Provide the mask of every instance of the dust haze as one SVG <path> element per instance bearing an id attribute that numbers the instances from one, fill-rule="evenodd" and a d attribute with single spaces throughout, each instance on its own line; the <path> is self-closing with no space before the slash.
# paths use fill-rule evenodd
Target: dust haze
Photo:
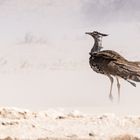
<path id="1" fill-rule="evenodd" d="M 117 51 L 130 60 L 140 60 L 139 51 L 140 53 L 140 43 L 139 39 L 140 33 L 140 1 L 132 0 L 70 0 L 72 1 L 64 0 L 32 0 L 28 1 L 20 0 L 21 1 L 15 0 L 12 1 L 8 0 L 0 0 L 0 39 L 1 37 L 0 46 L 0 55 L 1 89 L 0 102 L 6 106 L 16 106 L 39 109 L 43 109 L 49 107 L 94 107 L 115 106 L 123 108 L 130 104 L 133 104 L 132 108 L 139 105 L 139 91 L 140 89 L 139 82 L 137 88 L 134 88 L 130 85 L 122 80 L 121 83 L 122 100 L 119 105 L 115 103 L 113 104 L 108 101 L 109 81 L 106 77 L 93 72 L 90 68 L 88 62 L 89 52 L 93 44 L 93 39 L 86 35 L 85 34 L 86 31 L 91 31 L 96 30 L 110 35 L 103 39 L 103 43 L 104 49 L 112 49 Z M 114 84 L 113 91 L 115 95 L 117 92 Z"/>

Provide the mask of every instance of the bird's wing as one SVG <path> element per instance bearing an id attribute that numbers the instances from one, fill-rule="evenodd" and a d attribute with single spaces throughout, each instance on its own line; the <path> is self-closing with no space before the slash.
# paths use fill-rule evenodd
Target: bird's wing
<path id="1" fill-rule="evenodd" d="M 119 66 L 119 67 L 132 73 L 135 73 L 140 74 L 140 67 L 137 63 L 133 62 L 128 62 L 130 61 L 125 62 L 122 62 L 118 60 L 119 61 L 114 61 L 115 64 Z"/>
<path id="2" fill-rule="evenodd" d="M 93 55 L 99 60 L 101 67 L 103 67 L 103 68 L 105 72 L 115 76 L 117 76 L 124 78 L 122 79 L 129 80 L 127 79 L 132 80 L 138 82 L 140 82 L 140 63 L 138 62 L 132 62 L 127 60 L 116 52 L 111 50 L 104 50 L 106 51 L 101 51 Z"/>
<path id="3" fill-rule="evenodd" d="M 125 79 L 129 79 L 135 81 L 140 82 L 140 67 L 134 63 L 132 62 L 127 61 L 129 62 L 122 62 L 118 60 L 119 61 L 113 61 L 114 67 L 115 69 L 116 67 L 116 74 Z"/>

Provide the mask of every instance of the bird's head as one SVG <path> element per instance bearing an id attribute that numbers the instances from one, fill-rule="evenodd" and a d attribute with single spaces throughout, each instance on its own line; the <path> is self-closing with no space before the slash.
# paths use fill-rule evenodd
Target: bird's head
<path id="1" fill-rule="evenodd" d="M 109 35 L 107 34 L 105 34 L 95 31 L 91 32 L 86 32 L 85 34 L 91 35 L 94 39 L 99 39 L 100 37 L 104 37 Z"/>

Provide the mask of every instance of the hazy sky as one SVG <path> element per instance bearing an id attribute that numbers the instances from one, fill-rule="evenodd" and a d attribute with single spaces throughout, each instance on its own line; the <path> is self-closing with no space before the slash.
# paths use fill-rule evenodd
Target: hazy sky
<path id="1" fill-rule="evenodd" d="M 11 1 L 7 0 L 1 2 L 0 11 L 0 15 L 1 27 L 0 27 L 3 38 L 8 37 L 14 41 L 17 41 L 24 38 L 25 33 L 31 33 L 38 37 L 44 37 L 44 39 L 62 39 L 66 38 L 67 39 L 71 38 L 75 39 L 79 37 L 80 39 L 80 31 L 83 40 L 83 36 L 82 36 L 86 29 L 93 30 L 97 29 L 102 31 L 110 32 L 108 33 L 113 34 L 116 30 L 115 28 L 111 29 L 114 25 L 120 32 L 122 35 L 122 26 L 117 27 L 118 24 L 122 23 L 127 25 L 128 24 L 135 27 L 136 25 L 138 30 L 139 28 L 140 12 L 139 8 L 140 2 L 137 0 L 107 0 L 109 1 L 101 0 L 73 0 L 69 1 L 65 0 L 39 0 L 41 1 L 35 0 L 26 1 L 22 0 L 18 1 L 19 0 L 15 0 Z M 128 32 L 131 30 L 133 29 L 129 29 Z M 14 32 L 14 37 L 13 35 Z"/>
<path id="2" fill-rule="evenodd" d="M 0 51 L 1 85 L 2 85 L 0 102 L 5 105 L 17 106 L 35 108 L 46 108 L 52 106 L 88 106 L 92 107 L 97 106 L 113 105 L 108 101 L 109 81 L 107 78 L 92 71 L 88 64 L 88 54 L 93 44 L 93 39 L 85 34 L 86 31 L 90 31 L 97 30 L 101 32 L 109 34 L 109 36 L 103 39 L 103 43 L 104 49 L 112 49 L 117 51 L 129 59 L 140 60 L 140 39 L 139 41 L 140 33 L 140 0 L 70 0 L 72 1 L 64 0 L 0 0 Z M 122 90 L 123 94 L 121 105 L 125 106 L 133 104 L 135 106 L 139 105 L 139 101 L 140 95 L 138 95 L 140 90 L 140 85 L 135 90 L 130 84 L 123 82 Z M 43 68 L 43 72 L 39 72 L 39 74 L 32 74 L 34 69 L 37 71 Z M 12 69 L 13 74 L 3 75 L 5 71 L 10 73 Z M 62 67 L 63 67 L 63 71 L 54 71 Z M 27 73 L 22 74 L 24 67 Z M 44 72 L 48 67 L 50 72 Z M 115 94 L 116 94 L 116 88 L 114 88 Z"/>

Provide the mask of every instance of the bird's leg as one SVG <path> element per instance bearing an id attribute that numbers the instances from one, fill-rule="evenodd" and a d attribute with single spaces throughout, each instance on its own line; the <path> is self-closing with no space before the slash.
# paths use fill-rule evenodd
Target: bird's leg
<path id="1" fill-rule="evenodd" d="M 111 82 L 110 91 L 109 95 L 109 99 L 112 101 L 113 100 L 112 91 L 113 82 L 114 80 L 112 79 L 114 78 L 109 75 L 107 75 L 109 78 Z"/>
<path id="2" fill-rule="evenodd" d="M 118 103 L 120 100 L 120 85 L 118 77 L 116 77 L 118 90 Z"/>

